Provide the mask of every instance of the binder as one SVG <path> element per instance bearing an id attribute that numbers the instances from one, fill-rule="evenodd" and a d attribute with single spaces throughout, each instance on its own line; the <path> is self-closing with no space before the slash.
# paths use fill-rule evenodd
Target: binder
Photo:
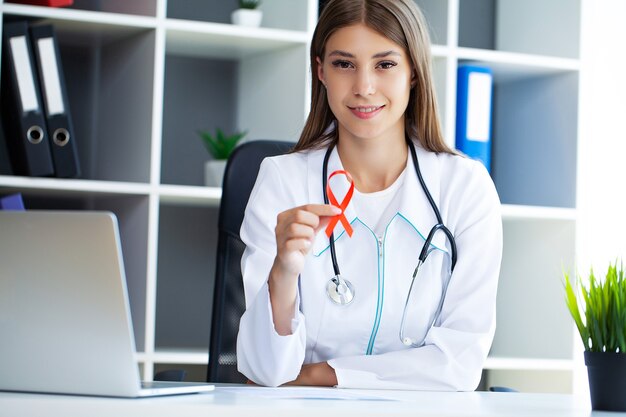
<path id="1" fill-rule="evenodd" d="M 4 130 L 2 126 L 2 119 L 0 116 L 0 175 L 14 175 L 12 170 L 5 138 L 4 134 Z"/>
<path id="2" fill-rule="evenodd" d="M 24 203 L 22 197 L 21 193 L 18 193 L 5 196 L 0 196 L 0 210 L 13 210 L 24 211 L 25 209 Z"/>
<path id="3" fill-rule="evenodd" d="M 47 129 L 55 172 L 57 177 L 72 178 L 80 176 L 80 169 L 72 121 L 69 106 L 65 81 L 63 74 L 59 49 L 54 27 L 50 25 L 30 26 L 30 32 L 41 89 L 42 101 L 45 112 Z"/>
<path id="4" fill-rule="evenodd" d="M 457 71 L 457 98 L 456 121 L 456 148 L 469 157 L 481 161 L 489 172 L 491 167 L 491 123 L 492 103 L 493 75 L 490 68 L 476 65 L 460 65 Z"/>
<path id="5" fill-rule="evenodd" d="M 29 36 L 28 25 L 24 22 L 4 23 L 2 52 L 3 56 L 2 73 L 2 114 L 6 140 L 14 173 L 18 175 L 39 176 L 50 176 L 54 174 L 53 164 L 46 131 L 45 118 L 41 104 L 40 93 Z"/>

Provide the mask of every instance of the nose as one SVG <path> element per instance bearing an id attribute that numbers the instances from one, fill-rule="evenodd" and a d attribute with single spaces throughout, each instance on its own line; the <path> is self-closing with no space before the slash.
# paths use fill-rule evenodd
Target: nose
<path id="1" fill-rule="evenodd" d="M 353 94 L 363 96 L 371 95 L 375 93 L 375 82 L 373 74 L 370 73 L 370 71 L 363 69 L 357 71 L 355 80 L 353 88 Z"/>

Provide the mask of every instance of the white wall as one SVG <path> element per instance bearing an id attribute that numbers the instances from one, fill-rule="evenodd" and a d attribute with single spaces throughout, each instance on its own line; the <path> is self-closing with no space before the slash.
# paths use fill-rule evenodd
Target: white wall
<path id="1" fill-rule="evenodd" d="M 590 264 L 599 273 L 604 273 L 609 262 L 621 256 L 626 261 L 626 54 L 626 0 L 587 0 L 583 3 L 581 55 L 582 63 L 581 75 L 580 126 L 581 140 L 579 152 L 577 205 L 580 217 L 578 243 L 578 270 L 587 274 Z"/>
<path id="2" fill-rule="evenodd" d="M 581 70 L 579 126 L 581 140 L 578 155 L 578 187 L 577 204 L 579 216 L 577 243 L 577 271 L 587 276 L 590 266 L 599 274 L 605 273 L 609 262 L 622 258 L 626 264 L 626 68 L 626 55 L 624 46 L 626 41 L 626 0 L 583 0 L 581 50 L 582 66 Z M 576 354 L 575 361 L 583 369 L 575 374 L 574 392 L 588 397 L 587 381 L 583 363 L 582 349 L 575 349 Z"/>

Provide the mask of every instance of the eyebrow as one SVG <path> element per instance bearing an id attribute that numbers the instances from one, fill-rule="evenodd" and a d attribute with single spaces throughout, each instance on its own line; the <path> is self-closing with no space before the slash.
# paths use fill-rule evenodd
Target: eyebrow
<path id="1" fill-rule="evenodd" d="M 395 56 L 400 56 L 402 55 L 398 52 L 393 50 L 389 50 L 389 51 L 380 52 L 373 55 L 372 58 L 375 59 L 387 57 L 392 55 Z M 352 54 L 348 52 L 340 50 L 335 50 L 331 52 L 330 52 L 328 56 L 330 57 L 333 56 L 339 56 L 349 58 L 354 58 L 356 57 Z"/>

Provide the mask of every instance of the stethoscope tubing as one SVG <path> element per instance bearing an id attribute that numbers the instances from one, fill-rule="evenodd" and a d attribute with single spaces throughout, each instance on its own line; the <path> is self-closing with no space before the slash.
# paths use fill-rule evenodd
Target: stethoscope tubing
<path id="1" fill-rule="evenodd" d="M 323 171 L 322 175 L 323 183 L 323 193 L 324 203 L 329 205 L 329 199 L 327 191 L 328 171 L 328 162 L 333 149 L 335 145 L 333 142 L 329 147 L 325 155 L 323 163 Z M 336 254 L 334 232 L 329 236 L 331 258 L 335 277 L 340 277 L 340 272 Z"/>
<path id="2" fill-rule="evenodd" d="M 419 260 L 423 263 L 428 255 L 430 246 L 436 232 L 440 230 L 446 234 L 451 248 L 451 272 L 454 271 L 457 260 L 457 251 L 456 242 L 453 235 L 450 231 L 443 223 L 442 217 L 438 208 L 428 188 L 422 175 L 414 144 L 408 139 L 409 148 L 417 176 L 421 186 L 437 219 L 437 223 L 430 231 L 426 239 L 419 256 Z M 328 161 L 335 145 L 333 142 L 327 149 L 323 163 L 322 184 L 324 204 L 329 204 L 329 200 L 327 191 L 328 169 Z M 335 244 L 334 233 L 331 233 L 329 238 L 331 259 L 335 276 L 340 276 L 340 271 L 337 259 Z"/>
<path id="3" fill-rule="evenodd" d="M 428 235 L 420 253 L 419 259 L 424 262 L 429 252 L 428 250 L 436 232 L 440 230 L 444 232 L 448 238 L 451 248 L 451 272 L 454 271 L 457 259 L 457 253 L 456 242 L 452 233 L 444 224 L 439 210 L 428 188 L 422 175 L 414 144 L 409 140 L 409 148 L 418 179 L 423 190 L 436 217 L 438 223 L 432 228 Z"/>
<path id="4" fill-rule="evenodd" d="M 430 327 L 434 326 L 440 316 L 446 296 L 449 283 L 457 261 L 457 251 L 456 242 L 452 233 L 444 224 L 439 210 L 423 178 L 414 144 L 409 140 L 407 140 L 417 176 L 421 186 L 435 215 L 437 222 L 428 233 L 418 258 L 418 263 L 413 274 L 402 314 L 399 335 L 403 344 L 408 347 L 419 347 L 425 344 L 425 335 L 419 343 L 404 335 L 405 322 L 409 303 L 415 282 L 421 266 L 434 248 L 431 248 L 434 237 L 438 231 L 443 232 L 448 239 L 450 246 L 451 263 L 450 274 L 442 289 L 442 294 Z M 349 305 L 354 299 L 354 290 L 352 284 L 341 277 L 335 249 L 334 232 L 329 235 L 329 243 L 331 258 L 335 275 L 327 284 L 327 292 L 330 299 L 335 303 L 341 305 Z M 323 195 L 325 204 L 330 204 L 327 190 L 328 172 L 328 162 L 335 144 L 329 146 L 326 152 L 323 163 Z"/>

